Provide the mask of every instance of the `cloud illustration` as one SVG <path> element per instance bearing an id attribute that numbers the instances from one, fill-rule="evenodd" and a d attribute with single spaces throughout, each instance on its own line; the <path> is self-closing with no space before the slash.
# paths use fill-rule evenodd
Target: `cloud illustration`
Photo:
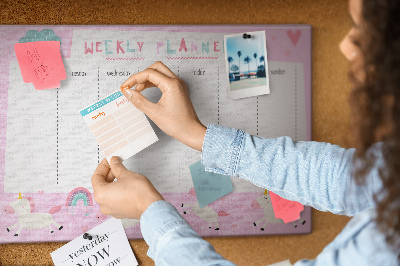
<path id="1" fill-rule="evenodd" d="M 54 31 L 50 29 L 43 29 L 43 30 L 39 32 L 35 30 L 31 30 L 26 33 L 25 36 L 25 37 L 20 38 L 19 43 L 24 43 L 40 41 L 59 41 L 61 45 L 61 39 L 59 36 L 55 35 Z"/>

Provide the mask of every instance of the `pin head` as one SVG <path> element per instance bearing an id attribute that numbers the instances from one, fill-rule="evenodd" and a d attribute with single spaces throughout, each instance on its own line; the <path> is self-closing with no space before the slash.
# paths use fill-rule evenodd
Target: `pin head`
<path id="1" fill-rule="evenodd" d="M 251 37 L 251 35 L 249 34 L 244 33 L 243 36 L 244 39 L 250 39 Z"/>
<path id="2" fill-rule="evenodd" d="M 83 236 L 84 239 L 87 239 L 92 240 L 92 236 L 90 234 L 86 233 L 84 233 Z"/>

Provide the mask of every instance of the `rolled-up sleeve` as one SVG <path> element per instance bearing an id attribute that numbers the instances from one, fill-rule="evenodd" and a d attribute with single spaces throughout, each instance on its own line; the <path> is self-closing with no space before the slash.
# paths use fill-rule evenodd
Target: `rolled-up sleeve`
<path id="1" fill-rule="evenodd" d="M 156 201 L 150 205 L 142 215 L 140 219 L 140 223 L 141 231 L 145 241 L 149 245 L 149 249 L 147 255 L 154 260 L 156 265 L 235 265 L 226 260 L 216 252 L 212 245 L 200 237 L 179 213 L 174 206 L 165 201 Z"/>
<path id="2" fill-rule="evenodd" d="M 240 130 L 209 124 L 207 130 L 203 144 L 202 163 L 207 171 L 238 177 L 249 181 L 258 186 L 269 190 L 286 199 L 299 202 L 304 205 L 311 206 L 319 210 L 351 216 L 374 207 L 373 194 L 382 187 L 377 168 L 373 170 L 363 186 L 357 185 L 351 175 L 352 169 L 352 160 L 355 150 L 342 148 L 338 146 L 327 143 L 308 141 L 294 141 L 290 137 L 268 138 L 262 138 L 250 135 Z"/>

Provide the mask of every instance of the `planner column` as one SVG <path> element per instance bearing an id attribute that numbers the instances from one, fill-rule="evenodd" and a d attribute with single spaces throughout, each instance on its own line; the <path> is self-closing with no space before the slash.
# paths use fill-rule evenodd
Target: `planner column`
<path id="1" fill-rule="evenodd" d="M 97 145 L 91 145 L 93 138 L 87 130 L 85 125 L 80 117 L 79 110 L 90 103 L 98 100 L 98 89 L 97 85 L 98 73 L 98 67 L 93 63 L 84 62 L 76 59 L 65 58 L 64 62 L 68 79 L 64 80 L 60 89 L 58 89 L 57 114 L 58 118 L 57 125 L 57 132 L 52 133 L 57 136 L 57 146 L 54 147 L 55 151 L 54 157 L 58 159 L 56 167 L 57 173 L 54 178 L 57 183 L 53 186 L 54 192 L 61 192 L 68 193 L 77 187 L 91 188 L 91 177 L 98 161 L 98 152 Z"/>

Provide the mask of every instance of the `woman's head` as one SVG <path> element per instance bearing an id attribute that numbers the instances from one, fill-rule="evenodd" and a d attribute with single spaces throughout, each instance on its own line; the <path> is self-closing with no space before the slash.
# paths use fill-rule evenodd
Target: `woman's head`
<path id="1" fill-rule="evenodd" d="M 373 143 L 383 141 L 382 155 L 386 165 L 379 172 L 383 184 L 382 197 L 378 202 L 377 197 L 373 198 L 377 204 L 377 222 L 382 232 L 386 234 L 388 243 L 400 250 L 400 18 L 400 0 L 349 0 L 349 12 L 353 22 L 353 26 L 340 45 L 340 49 L 344 55 L 352 64 L 349 76 L 353 86 L 350 101 L 352 111 L 351 126 L 357 150 L 355 159 L 360 163 L 354 173 L 357 182 L 361 184 L 375 163 L 375 158 L 367 151 Z"/>
<path id="2" fill-rule="evenodd" d="M 339 46 L 342 53 L 351 63 L 350 77 L 354 87 L 351 103 L 353 109 L 352 122 L 352 131 L 356 140 L 356 146 L 362 154 L 374 142 L 391 139 L 398 127 L 395 118 L 400 112 L 396 112 L 400 98 L 399 88 L 400 76 L 399 72 L 400 68 L 400 24 L 398 20 L 400 9 L 398 1 L 392 0 L 349 0 L 349 13 L 353 22 L 352 27 Z"/>

